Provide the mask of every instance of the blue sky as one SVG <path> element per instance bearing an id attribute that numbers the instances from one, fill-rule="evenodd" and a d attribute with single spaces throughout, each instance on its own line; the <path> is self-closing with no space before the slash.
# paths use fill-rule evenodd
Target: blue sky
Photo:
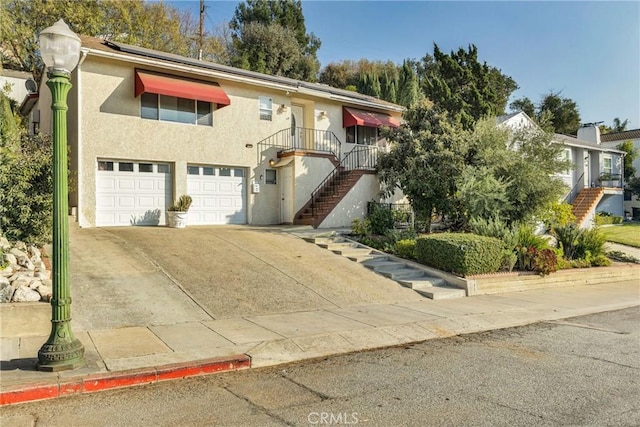
<path id="1" fill-rule="evenodd" d="M 433 51 L 434 41 L 445 53 L 473 43 L 477 46 L 480 60 L 498 68 L 515 80 L 520 87 L 511 98 L 526 96 L 536 102 L 549 91 L 561 91 L 561 95 L 573 99 L 578 105 L 582 122 L 603 121 L 610 126 L 614 117 L 630 120 L 629 129 L 640 128 L 640 2 L 597 2 L 577 1 L 555 2 L 481 1 L 466 2 L 446 1 L 302 1 L 307 31 L 315 33 L 323 43 L 317 55 L 322 65 L 344 59 L 391 60 L 400 64 L 404 58 L 420 58 Z M 205 0 L 207 28 L 232 18 L 237 2 Z M 197 0 L 168 1 L 181 9 L 190 9 L 197 16 L 199 4 Z"/>

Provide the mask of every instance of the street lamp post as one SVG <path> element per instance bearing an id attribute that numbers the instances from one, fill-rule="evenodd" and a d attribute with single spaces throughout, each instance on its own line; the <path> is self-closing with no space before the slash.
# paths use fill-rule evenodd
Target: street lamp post
<path id="1" fill-rule="evenodd" d="M 52 282 L 53 286 L 51 332 L 47 341 L 38 352 L 38 369 L 44 371 L 59 371 L 79 368 L 85 365 L 83 344 L 74 336 L 71 327 L 69 272 L 69 257 L 68 253 L 69 239 L 68 221 L 67 142 L 67 95 L 72 86 L 70 82 L 70 74 L 77 65 L 79 60 L 81 42 L 78 36 L 72 32 L 62 19 L 40 33 L 39 40 L 41 55 L 47 69 L 48 83 L 52 95 L 53 127 L 53 245 Z"/>

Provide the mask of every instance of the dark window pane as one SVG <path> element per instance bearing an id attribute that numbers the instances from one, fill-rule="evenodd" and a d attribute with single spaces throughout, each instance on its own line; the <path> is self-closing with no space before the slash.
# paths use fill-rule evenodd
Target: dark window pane
<path id="1" fill-rule="evenodd" d="M 213 176 L 214 174 L 214 168 L 212 167 L 203 167 L 203 175 Z"/>
<path id="2" fill-rule="evenodd" d="M 158 173 L 170 173 L 170 168 L 168 164 L 158 164 Z"/>
<path id="3" fill-rule="evenodd" d="M 266 184 L 276 184 L 277 182 L 277 177 L 276 170 L 274 169 L 266 169 L 265 172 L 265 180 Z"/>
<path id="4" fill-rule="evenodd" d="M 151 119 L 158 120 L 158 95 L 150 93 L 143 93 L 141 96 L 141 117 L 147 119 Z"/>
<path id="5" fill-rule="evenodd" d="M 197 125 L 205 125 L 212 126 L 212 105 L 210 102 L 198 101 L 197 104 Z"/>
<path id="6" fill-rule="evenodd" d="M 113 162 L 105 161 L 98 161 L 98 170 L 101 171 L 113 171 L 114 169 L 114 167 Z"/>
<path id="7" fill-rule="evenodd" d="M 197 166 L 187 166 L 187 173 L 190 175 L 199 175 L 199 169 L 201 169 Z"/>
<path id="8" fill-rule="evenodd" d="M 195 101 L 193 100 L 161 95 L 160 98 L 160 120 L 177 122 L 195 124 L 196 120 L 195 109 Z"/>
<path id="9" fill-rule="evenodd" d="M 231 176 L 231 169 L 227 168 L 220 168 L 220 175 L 218 176 Z"/>
<path id="10" fill-rule="evenodd" d="M 140 163 L 139 166 L 139 172 L 143 172 L 148 173 L 153 172 L 153 165 L 149 163 Z"/>
<path id="11" fill-rule="evenodd" d="M 244 177 L 244 169 L 236 168 L 238 169 L 234 169 L 234 176 L 237 177 Z"/>
<path id="12" fill-rule="evenodd" d="M 125 163 L 121 162 L 119 164 L 118 170 L 122 172 L 133 172 L 133 163 L 128 163 L 130 162 Z"/>
<path id="13" fill-rule="evenodd" d="M 346 142 L 349 143 L 355 143 L 356 139 L 356 126 L 346 127 Z"/>

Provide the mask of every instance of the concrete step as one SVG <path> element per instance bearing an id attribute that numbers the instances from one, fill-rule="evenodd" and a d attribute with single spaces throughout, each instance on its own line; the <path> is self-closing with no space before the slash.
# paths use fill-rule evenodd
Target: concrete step
<path id="1" fill-rule="evenodd" d="M 387 255 L 375 253 L 372 253 L 368 255 L 354 255 L 346 254 L 348 255 L 343 255 L 352 261 L 360 263 L 364 263 L 368 261 L 388 259 Z"/>
<path id="2" fill-rule="evenodd" d="M 434 300 L 446 299 L 461 298 L 465 297 L 466 293 L 464 289 L 461 289 L 452 287 L 436 286 L 418 289 L 413 288 L 415 291 L 424 296 Z"/>
<path id="3" fill-rule="evenodd" d="M 405 267 L 401 268 L 388 270 L 385 269 L 375 270 L 379 274 L 397 281 L 402 280 L 417 279 L 425 276 L 425 273 L 421 270 L 409 267 Z"/>
<path id="4" fill-rule="evenodd" d="M 364 256 L 369 255 L 372 251 L 372 250 L 368 248 L 364 248 L 350 247 L 352 248 L 334 249 L 329 248 L 333 253 L 347 257 L 350 256 Z"/>
<path id="5" fill-rule="evenodd" d="M 401 279 L 397 280 L 401 285 L 414 289 L 425 288 L 435 286 L 446 286 L 446 281 L 440 278 L 426 275 L 424 277 L 414 278 Z"/>
<path id="6" fill-rule="evenodd" d="M 364 266 L 373 270 L 376 271 L 380 269 L 391 270 L 395 268 L 404 268 L 405 264 L 387 259 L 385 260 L 376 260 L 368 261 L 363 263 Z"/>
<path id="7" fill-rule="evenodd" d="M 323 243 L 317 244 L 321 247 L 328 249 L 332 251 L 341 250 L 347 250 L 352 249 L 363 248 L 363 246 L 357 243 L 349 242 L 337 242 L 333 242 L 327 243 Z"/>

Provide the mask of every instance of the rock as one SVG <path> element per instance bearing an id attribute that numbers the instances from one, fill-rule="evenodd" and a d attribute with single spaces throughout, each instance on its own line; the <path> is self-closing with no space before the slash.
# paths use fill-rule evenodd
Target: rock
<path id="1" fill-rule="evenodd" d="M 41 259 L 41 252 L 36 246 L 30 245 L 28 249 L 28 253 L 31 257 L 32 261 L 34 258 Z"/>
<path id="2" fill-rule="evenodd" d="M 43 284 L 43 285 L 47 286 L 52 287 L 52 280 L 50 279 L 43 279 L 41 280 Z"/>
<path id="3" fill-rule="evenodd" d="M 10 249 L 9 253 L 14 255 L 16 258 L 23 257 L 27 257 L 27 253 L 22 250 L 21 250 L 16 247 L 15 247 L 11 249 Z"/>
<path id="4" fill-rule="evenodd" d="M 7 303 L 11 301 L 11 298 L 14 292 L 13 288 L 11 286 L 8 282 L 0 282 L 0 303 Z"/>
<path id="5" fill-rule="evenodd" d="M 42 271 L 37 271 L 34 276 L 36 278 L 42 280 L 50 279 L 51 277 L 51 272 L 50 272 L 46 270 Z"/>
<path id="6" fill-rule="evenodd" d="M 47 269 L 46 265 L 43 261 L 39 261 L 38 263 L 34 262 L 34 264 L 37 272 L 38 271 L 47 271 Z"/>
<path id="7" fill-rule="evenodd" d="M 41 285 L 37 288 L 37 292 L 41 295 L 41 299 L 45 301 L 50 301 L 52 297 L 52 288 L 49 286 Z"/>
<path id="8" fill-rule="evenodd" d="M 19 276 L 14 280 L 12 282 L 10 278 L 10 280 L 11 284 L 14 289 L 16 289 L 20 287 L 29 287 L 29 284 L 32 282 L 33 278 L 28 276 Z"/>
<path id="9" fill-rule="evenodd" d="M 43 284 L 42 283 L 40 280 L 36 279 L 32 279 L 28 286 L 31 289 L 36 289 Z"/>
<path id="10" fill-rule="evenodd" d="M 30 271 L 22 270 L 23 271 L 14 272 L 16 273 L 9 277 L 9 281 L 12 282 L 16 280 L 20 277 L 26 277 L 31 278 L 34 276 L 34 272 Z"/>
<path id="11" fill-rule="evenodd" d="M 8 278 L 4 276 L 0 276 L 0 284 L 9 284 L 9 286 L 11 282 L 10 282 Z"/>
<path id="12" fill-rule="evenodd" d="M 11 253 L 8 253 L 4 254 L 4 259 L 8 264 L 13 265 L 17 265 L 18 263 L 17 259 L 15 255 Z"/>
<path id="13" fill-rule="evenodd" d="M 7 267 L 0 268 L 0 276 L 5 277 L 9 277 L 13 275 L 14 270 L 12 266 L 10 265 L 5 266 Z"/>
<path id="14" fill-rule="evenodd" d="M 13 296 L 13 302 L 35 302 L 40 301 L 41 295 L 36 291 L 31 289 L 26 286 L 19 286 L 16 290 Z"/>
<path id="15" fill-rule="evenodd" d="M 1 238 L 0 236 L 0 248 L 3 249 L 7 249 L 11 248 L 11 245 L 6 237 L 2 236 Z"/>
<path id="16" fill-rule="evenodd" d="M 21 241 L 18 241 L 14 243 L 14 248 L 15 248 L 26 253 L 27 249 L 27 247 L 26 243 Z"/>
<path id="17" fill-rule="evenodd" d="M 28 270 L 35 270 L 35 266 L 27 256 L 26 255 L 24 256 L 19 256 L 17 257 L 18 265 L 27 269 Z"/>

